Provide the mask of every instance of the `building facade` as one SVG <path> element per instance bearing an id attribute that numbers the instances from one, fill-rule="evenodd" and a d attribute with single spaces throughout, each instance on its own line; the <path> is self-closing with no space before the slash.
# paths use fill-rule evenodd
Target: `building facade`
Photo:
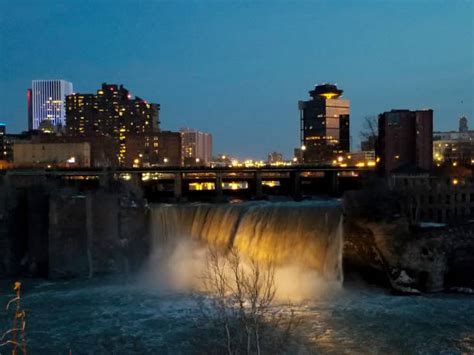
<path id="1" fill-rule="evenodd" d="M 212 160 L 212 135 L 209 133 L 199 131 L 194 129 L 186 128 L 180 128 L 182 143 L 183 164 L 186 166 L 209 166 Z"/>
<path id="2" fill-rule="evenodd" d="M 90 144 L 85 142 L 83 143 L 30 143 L 14 143 L 13 150 L 14 163 L 16 167 L 90 167 L 91 155 Z"/>
<path id="3" fill-rule="evenodd" d="M 0 123 L 0 160 L 5 161 L 7 161 L 7 150 L 6 141 L 7 143 L 6 136 L 6 125 L 2 123 Z"/>
<path id="4" fill-rule="evenodd" d="M 138 97 L 133 98 L 129 91 L 121 85 L 103 83 L 100 89 L 94 94 L 77 94 L 69 95 L 66 99 L 66 131 L 69 136 L 90 137 L 98 137 L 102 136 L 114 138 L 119 148 L 115 155 L 119 165 L 125 165 L 127 150 L 127 140 L 135 135 L 139 136 L 148 135 L 159 132 L 159 104 L 150 103 Z"/>
<path id="5" fill-rule="evenodd" d="M 403 214 L 407 216 L 412 223 L 429 222 L 447 223 L 462 222 L 474 219 L 474 181 L 472 177 L 432 176 L 428 174 L 421 175 L 411 174 L 395 174 L 390 177 L 389 182 L 391 190 L 398 192 Z"/>
<path id="6" fill-rule="evenodd" d="M 276 152 L 272 152 L 268 154 L 268 156 L 267 163 L 271 165 L 272 164 L 282 163 L 284 161 L 283 158 L 283 154 L 281 153 Z"/>
<path id="7" fill-rule="evenodd" d="M 65 98 L 73 93 L 73 87 L 72 83 L 64 80 L 33 80 L 31 91 L 28 91 L 28 107 L 31 107 L 31 111 L 29 110 L 28 118 L 29 120 L 28 125 L 29 129 L 38 129 L 43 121 L 49 121 L 54 127 L 64 127 L 66 115 L 65 104 Z"/>
<path id="8" fill-rule="evenodd" d="M 300 137 L 304 163 L 328 163 L 332 161 L 336 155 L 350 151 L 350 101 L 341 98 L 343 91 L 338 89 L 336 85 L 326 84 L 322 85 L 317 85 L 314 90 L 309 92 L 312 99 L 308 101 L 299 101 L 300 121 Z"/>
<path id="9" fill-rule="evenodd" d="M 463 116 L 459 120 L 459 131 L 439 132 L 433 132 L 433 155 L 435 164 L 439 166 L 445 163 L 452 164 L 455 166 L 458 164 L 463 165 L 470 165 L 474 164 L 474 131 L 469 130 L 468 121 L 467 117 Z"/>
<path id="10" fill-rule="evenodd" d="M 125 166 L 137 167 L 168 166 L 178 167 L 182 165 L 182 143 L 181 141 L 182 137 L 179 132 L 161 131 L 159 132 L 137 134 L 129 136 L 126 141 Z"/>
<path id="11" fill-rule="evenodd" d="M 379 115 L 379 133 L 377 147 L 377 155 L 380 159 L 380 169 L 385 173 L 389 173 L 398 168 L 405 166 L 409 166 L 429 170 L 432 168 L 433 155 L 433 110 L 420 110 L 416 111 L 404 110 L 393 110 Z"/>
<path id="12" fill-rule="evenodd" d="M 31 134 L 28 132 L 24 132 L 20 134 L 7 134 L 6 125 L 1 123 L 0 124 L 0 161 L 11 163 L 13 163 L 13 150 L 14 144 L 18 143 L 29 142 L 31 138 Z"/>

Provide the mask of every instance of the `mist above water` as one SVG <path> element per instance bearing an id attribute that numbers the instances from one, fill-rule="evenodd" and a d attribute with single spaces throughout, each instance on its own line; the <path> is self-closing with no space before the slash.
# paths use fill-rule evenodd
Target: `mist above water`
<path id="1" fill-rule="evenodd" d="M 206 271 L 208 263 L 208 255 L 210 248 L 217 249 L 223 258 L 232 247 L 238 251 L 244 262 L 252 259 L 264 264 L 270 261 L 275 265 L 275 282 L 277 299 L 295 301 L 314 298 L 321 294 L 342 287 L 342 217 L 339 205 L 334 202 L 308 202 L 302 203 L 288 202 L 286 203 L 249 203 L 237 204 L 157 205 L 152 207 L 151 229 L 153 234 L 153 249 L 146 275 L 148 280 L 156 287 L 181 291 L 199 290 L 202 286 L 202 277 Z"/>

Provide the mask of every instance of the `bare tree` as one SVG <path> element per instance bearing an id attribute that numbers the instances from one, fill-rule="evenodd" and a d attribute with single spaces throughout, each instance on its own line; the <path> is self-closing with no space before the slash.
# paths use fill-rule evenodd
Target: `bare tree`
<path id="1" fill-rule="evenodd" d="M 362 126 L 362 130 L 360 132 L 361 141 L 365 141 L 369 143 L 370 147 L 371 150 L 375 149 L 375 143 L 378 137 L 378 121 L 376 116 L 365 116 L 363 120 Z"/>
<path id="2" fill-rule="evenodd" d="M 245 263 L 236 249 L 231 249 L 225 255 L 221 255 L 215 250 L 210 250 L 207 267 L 203 280 L 206 293 L 210 295 L 210 307 L 202 307 L 207 315 L 214 318 L 225 334 L 225 346 L 228 354 L 236 354 L 243 353 L 260 355 L 264 349 L 268 352 L 277 347 L 281 350 L 284 345 L 288 345 L 289 339 L 298 325 L 293 312 L 288 305 L 276 306 L 274 302 L 276 292 L 275 277 L 275 268 L 272 262 L 260 263 L 253 259 Z"/>

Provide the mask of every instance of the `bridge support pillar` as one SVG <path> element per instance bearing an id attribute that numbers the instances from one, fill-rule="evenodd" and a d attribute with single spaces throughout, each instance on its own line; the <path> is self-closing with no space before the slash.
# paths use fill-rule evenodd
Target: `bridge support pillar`
<path id="1" fill-rule="evenodd" d="M 140 186 L 141 184 L 141 173 L 132 173 L 131 176 L 131 183 L 135 186 Z"/>
<path id="2" fill-rule="evenodd" d="M 295 200 L 297 200 L 301 199 L 301 176 L 299 171 L 294 171 L 290 173 L 290 177 L 291 195 Z"/>
<path id="3" fill-rule="evenodd" d="M 224 175 L 220 172 L 217 172 L 216 174 L 215 187 L 216 197 L 219 198 L 223 196 L 223 192 L 222 183 L 223 182 L 222 175 Z"/>
<path id="4" fill-rule="evenodd" d="M 113 173 L 109 171 L 104 171 L 106 170 L 102 171 L 101 171 L 99 175 L 99 186 L 103 188 L 108 188 L 113 180 L 114 178 Z"/>
<path id="5" fill-rule="evenodd" d="M 255 189 L 254 194 L 255 192 L 255 198 L 259 199 L 263 197 L 262 180 L 262 174 L 260 171 L 256 171 L 255 174 Z"/>
<path id="6" fill-rule="evenodd" d="M 174 176 L 174 198 L 179 201 L 181 199 L 182 195 L 182 182 L 183 178 L 182 177 L 182 173 L 177 172 Z"/>
<path id="7" fill-rule="evenodd" d="M 332 195 L 338 195 L 339 191 L 339 181 L 338 172 L 336 171 L 332 171 L 330 172 L 326 172 L 331 175 L 329 175 L 330 191 Z"/>

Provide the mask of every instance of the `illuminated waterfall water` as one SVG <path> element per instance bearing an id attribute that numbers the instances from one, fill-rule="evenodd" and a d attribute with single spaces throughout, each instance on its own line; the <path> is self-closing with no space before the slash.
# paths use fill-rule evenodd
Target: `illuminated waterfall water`
<path id="1" fill-rule="evenodd" d="M 160 270 L 159 282 L 163 282 L 163 270 L 169 283 L 183 287 L 196 283 L 203 268 L 203 257 L 208 246 L 215 246 L 224 252 L 231 247 L 236 248 L 243 256 L 262 261 L 271 260 L 276 266 L 276 280 L 278 292 L 282 297 L 299 298 L 306 298 L 329 286 L 341 286 L 343 276 L 342 271 L 342 217 L 340 207 L 336 202 L 309 202 L 303 203 L 287 202 L 285 203 L 252 203 L 219 205 L 211 204 L 183 205 L 157 205 L 152 208 L 152 224 L 154 253 L 151 264 L 151 270 Z"/>

